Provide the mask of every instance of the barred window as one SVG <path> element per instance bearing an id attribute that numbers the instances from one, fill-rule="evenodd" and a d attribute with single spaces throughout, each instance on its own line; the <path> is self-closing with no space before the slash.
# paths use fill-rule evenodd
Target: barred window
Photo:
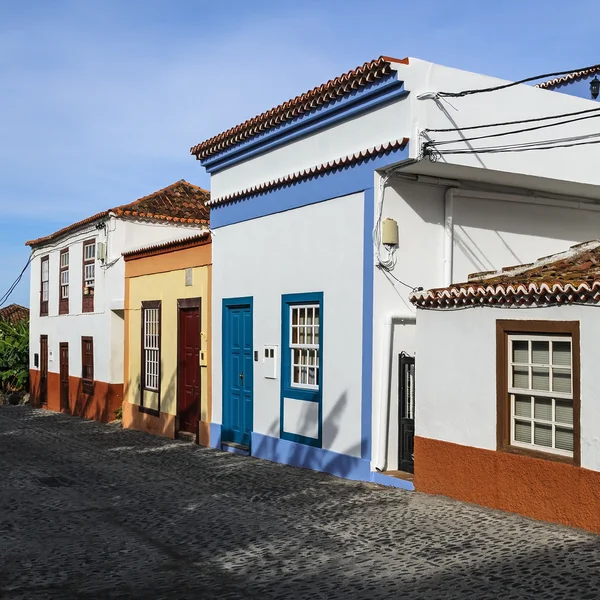
<path id="1" fill-rule="evenodd" d="M 143 386 L 145 390 L 158 391 L 160 382 L 160 325 L 160 302 L 144 302 L 142 310 L 142 344 Z"/>
<path id="2" fill-rule="evenodd" d="M 44 316 L 48 315 L 49 284 L 49 256 L 44 256 L 41 260 L 41 276 L 40 299 L 40 316 Z"/>

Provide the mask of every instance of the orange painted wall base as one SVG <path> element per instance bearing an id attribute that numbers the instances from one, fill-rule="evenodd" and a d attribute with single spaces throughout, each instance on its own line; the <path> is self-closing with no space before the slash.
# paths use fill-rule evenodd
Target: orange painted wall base
<path id="1" fill-rule="evenodd" d="M 493 508 L 516 513 L 536 519 L 553 522 L 600 533 L 600 473 L 558 462 L 469 447 L 431 439 L 415 437 L 415 490 L 440 495 Z"/>
<path id="2" fill-rule="evenodd" d="M 176 430 L 175 423 L 175 416 L 173 415 L 161 412 L 159 416 L 155 416 L 143 413 L 139 411 L 139 405 L 125 401 L 123 402 L 122 421 L 123 428 L 135 429 L 151 434 L 174 439 Z"/>
<path id="3" fill-rule="evenodd" d="M 60 395 L 60 377 L 58 373 L 49 372 L 47 386 L 47 409 L 59 412 L 64 412 L 72 415 L 104 422 L 114 421 L 116 410 L 121 406 L 123 399 L 123 384 L 111 384 L 99 381 L 94 381 L 93 392 L 89 394 L 84 392 L 81 378 L 69 377 L 69 389 L 68 406 L 61 408 Z M 33 406 L 41 406 L 40 397 L 40 371 L 36 369 L 30 369 L 30 390 L 31 402 Z"/>

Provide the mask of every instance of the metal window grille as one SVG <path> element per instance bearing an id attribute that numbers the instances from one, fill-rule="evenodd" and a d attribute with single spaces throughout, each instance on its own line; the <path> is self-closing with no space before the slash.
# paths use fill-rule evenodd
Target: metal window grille
<path id="1" fill-rule="evenodd" d="M 144 387 L 149 390 L 158 391 L 159 387 L 160 366 L 159 362 L 160 340 L 159 308 L 147 308 L 143 310 L 144 326 L 143 344 L 144 354 Z"/>

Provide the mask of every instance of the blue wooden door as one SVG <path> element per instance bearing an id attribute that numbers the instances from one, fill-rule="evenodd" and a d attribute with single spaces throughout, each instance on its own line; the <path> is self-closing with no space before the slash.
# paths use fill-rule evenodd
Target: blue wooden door
<path id="1" fill-rule="evenodd" d="M 253 346 L 252 307 L 251 300 L 244 303 L 240 300 L 224 300 L 223 313 L 223 419 L 222 442 L 233 442 L 250 446 L 251 434 L 253 423 Z"/>

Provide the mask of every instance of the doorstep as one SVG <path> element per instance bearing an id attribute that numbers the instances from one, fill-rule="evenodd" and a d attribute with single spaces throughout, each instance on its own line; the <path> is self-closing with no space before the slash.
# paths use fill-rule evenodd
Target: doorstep
<path id="1" fill-rule="evenodd" d="M 250 456 L 250 447 L 246 445 L 241 444 L 234 442 L 221 442 L 221 450 L 232 453 L 246 456 Z"/>
<path id="2" fill-rule="evenodd" d="M 386 486 L 399 488 L 411 491 L 414 491 L 414 474 L 402 471 L 394 470 L 381 472 L 377 471 L 371 472 L 371 481 Z"/>

